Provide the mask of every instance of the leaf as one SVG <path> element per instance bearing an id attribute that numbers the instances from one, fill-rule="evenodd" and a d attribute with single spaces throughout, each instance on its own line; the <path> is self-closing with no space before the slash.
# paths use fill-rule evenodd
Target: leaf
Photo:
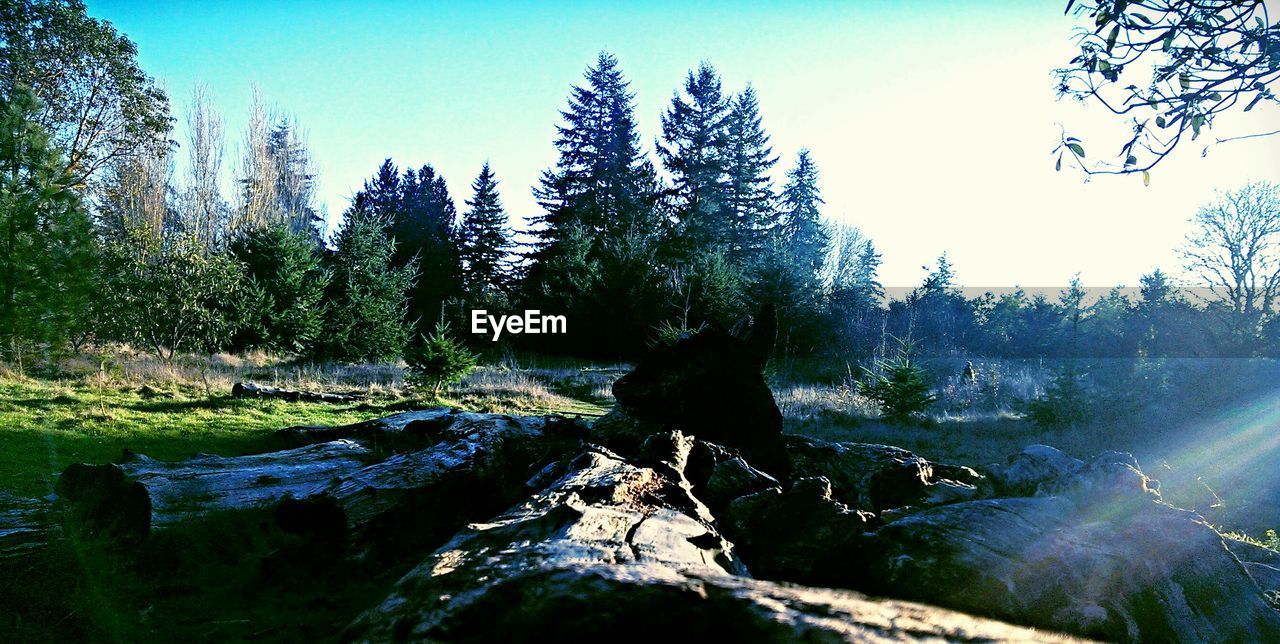
<path id="1" fill-rule="evenodd" d="M 1142 176 L 1144 187 L 1149 186 L 1150 182 L 1150 173 L 1146 170 L 1142 171 Z"/>
<path id="2" fill-rule="evenodd" d="M 1117 41 L 1120 29 L 1120 25 L 1118 24 L 1113 27 L 1106 40 L 1106 49 L 1107 53 L 1111 53 Z"/>
<path id="3" fill-rule="evenodd" d="M 1264 95 L 1260 93 L 1261 94 L 1256 95 L 1251 102 L 1247 104 L 1243 111 L 1246 112 L 1250 111 L 1258 102 L 1264 98 Z"/>
<path id="4" fill-rule="evenodd" d="M 1179 74 L 1179 83 L 1182 90 L 1188 90 L 1190 87 L 1190 76 L 1188 72 L 1183 72 Z"/>
<path id="5" fill-rule="evenodd" d="M 1068 143 L 1067 145 L 1074 154 L 1079 157 L 1084 158 L 1085 154 L 1084 148 L 1078 143 Z"/>
<path id="6" fill-rule="evenodd" d="M 1125 159 L 1125 165 L 1128 166 L 1136 165 L 1138 160 L 1137 160 L 1136 156 L 1130 155 Z"/>
<path id="7" fill-rule="evenodd" d="M 1055 165 L 1055 171 L 1059 171 L 1061 170 L 1062 162 L 1062 156 L 1063 155 L 1059 154 Z"/>
<path id="8" fill-rule="evenodd" d="M 1157 126 L 1161 128 L 1166 128 L 1166 121 L 1163 116 L 1157 116 L 1155 120 Z"/>

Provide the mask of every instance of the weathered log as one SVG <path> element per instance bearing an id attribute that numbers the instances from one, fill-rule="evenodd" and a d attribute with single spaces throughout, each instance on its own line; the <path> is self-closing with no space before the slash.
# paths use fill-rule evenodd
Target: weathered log
<path id="1" fill-rule="evenodd" d="M 567 473 L 554 484 L 492 520 L 469 526 L 402 578 L 384 601 L 359 616 L 343 635 L 349 641 L 429 640 L 434 641 L 668 641 L 672 639 L 716 641 L 882 641 L 912 639 L 1055 641 L 1054 636 L 939 609 L 897 601 L 871 600 L 856 593 L 790 586 L 746 578 L 730 544 L 714 530 L 705 507 L 689 494 L 689 487 L 673 469 L 635 466 L 602 448 L 590 448 L 572 462 Z"/>
<path id="2" fill-rule="evenodd" d="M 392 557 L 427 544 L 439 545 L 465 523 L 490 516 L 520 499 L 529 491 L 528 483 L 541 471 L 579 450 L 587 430 L 575 421 L 557 417 L 518 417 L 509 415 L 450 412 L 383 418 L 388 427 L 400 426 L 402 432 L 428 434 L 435 440 L 430 448 L 395 455 L 356 471 L 347 473 L 320 492 L 334 499 L 344 512 L 358 553 Z M 415 429 L 415 423 L 430 429 Z"/>
<path id="3" fill-rule="evenodd" d="M 293 447 L 342 439 L 355 440 L 376 451 L 402 451 L 430 446 L 440 439 L 442 430 L 454 421 L 453 417 L 461 411 L 444 407 L 403 412 L 380 418 L 339 426 L 294 426 L 275 432 L 275 437 L 282 446 Z"/>
<path id="4" fill-rule="evenodd" d="M 0 564 L 23 558 L 46 545 L 49 539 L 48 502 L 37 499 L 19 497 L 0 491 Z"/>
<path id="5" fill-rule="evenodd" d="M 142 536 L 152 527 L 166 527 L 189 516 L 218 511 L 270 506 L 287 497 L 303 498 L 313 495 L 342 475 L 351 473 L 363 467 L 369 450 L 354 441 L 339 440 L 284 451 L 237 457 L 202 455 L 178 462 L 161 461 L 137 454 L 127 453 L 120 463 L 97 465 L 78 464 L 69 467 L 59 479 L 59 494 L 81 514 L 90 518 L 93 525 L 112 533 Z"/>
<path id="6" fill-rule="evenodd" d="M 266 398 L 283 400 L 291 402 L 318 402 L 340 404 L 358 402 L 368 399 L 367 395 L 359 393 L 337 393 L 291 390 L 268 386 L 260 385 L 250 382 L 238 382 L 233 385 L 231 394 L 235 398 Z"/>

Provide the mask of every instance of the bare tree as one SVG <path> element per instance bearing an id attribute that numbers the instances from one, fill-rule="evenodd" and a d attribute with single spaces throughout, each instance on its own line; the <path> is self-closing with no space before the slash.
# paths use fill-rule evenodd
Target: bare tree
<path id="1" fill-rule="evenodd" d="M 240 200 L 234 230 L 242 227 L 282 224 L 294 231 L 318 235 L 317 224 L 322 223 L 322 215 L 315 205 L 315 185 L 316 173 L 304 131 L 295 120 L 265 106 L 259 93 L 255 88 L 241 153 L 241 165 L 238 179 Z"/>
<path id="2" fill-rule="evenodd" d="M 134 154 L 113 159 L 108 165 L 103 182 L 98 213 L 100 224 L 107 234 L 118 239 L 124 239 L 132 235 L 142 235 L 146 241 L 156 244 L 179 228 L 172 206 L 172 186 L 173 162 L 168 141 L 157 141 L 138 149 Z"/>
<path id="3" fill-rule="evenodd" d="M 237 211 L 231 227 L 233 233 L 243 228 L 264 225 L 273 219 L 271 211 L 276 202 L 276 187 L 274 163 L 270 148 L 270 130 L 274 115 L 269 112 L 263 101 L 259 89 L 254 87 L 240 155 L 239 184 Z"/>
<path id="4" fill-rule="evenodd" d="M 1241 106 L 1244 113 L 1262 104 L 1274 106 L 1278 101 L 1272 87 L 1280 77 L 1280 22 L 1273 22 L 1264 0 L 1069 0 L 1066 10 L 1093 23 L 1078 30 L 1079 54 L 1058 72 L 1058 94 L 1101 105 L 1115 115 L 1125 118 L 1132 132 L 1113 160 L 1087 161 L 1083 140 L 1065 133 L 1055 150 L 1059 170 L 1065 158 L 1088 174 L 1116 174 L 1139 173 L 1149 182 L 1149 171 L 1186 139 L 1196 140 L 1217 116 Z M 1217 140 L 1213 143 L 1280 133 L 1274 130 Z"/>
<path id="5" fill-rule="evenodd" d="M 1234 191 L 1220 192 L 1214 202 L 1202 206 L 1190 221 L 1196 226 L 1182 250 L 1187 267 L 1206 281 L 1220 305 L 1229 309 L 1230 330 L 1244 340 L 1255 336 L 1268 316 L 1274 314 L 1280 292 L 1280 186 L 1266 182 L 1254 182 Z"/>
<path id="6" fill-rule="evenodd" d="M 187 171 L 185 226 L 200 246 L 210 252 L 226 241 L 229 214 L 221 189 L 221 172 L 224 146 L 222 118 L 214 109 L 206 88 L 198 84 L 193 89 L 190 106 L 187 116 L 187 128 L 189 161 Z"/>

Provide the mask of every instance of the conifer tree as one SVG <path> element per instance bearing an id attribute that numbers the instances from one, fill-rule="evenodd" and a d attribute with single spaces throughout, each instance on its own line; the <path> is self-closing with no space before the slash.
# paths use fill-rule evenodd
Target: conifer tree
<path id="1" fill-rule="evenodd" d="M 744 263 L 762 250 L 765 236 L 777 225 L 776 195 L 770 174 L 778 159 L 773 153 L 759 113 L 758 101 L 753 87 L 749 86 L 734 98 L 727 120 L 727 145 L 726 168 L 728 178 L 726 187 L 732 228 L 731 250 L 739 261 Z"/>
<path id="2" fill-rule="evenodd" d="M 795 166 L 788 172 L 788 180 L 781 194 L 781 210 L 783 218 L 782 231 L 793 260 L 815 273 L 820 270 L 827 255 L 830 233 L 822 218 L 820 209 L 824 202 L 818 184 L 818 170 L 808 149 L 801 149 L 798 153 Z"/>
<path id="3" fill-rule="evenodd" d="M 377 362 L 395 359 L 401 355 L 410 337 L 407 294 L 412 287 L 417 263 L 411 259 L 406 265 L 397 267 L 393 262 L 396 243 L 386 232 L 387 222 L 357 201 L 344 215 L 344 224 L 335 240 L 335 250 L 325 258 L 332 277 L 326 293 L 325 332 L 317 346 L 319 357 L 352 362 Z"/>
<path id="4" fill-rule="evenodd" d="M 42 106 L 30 91 L 19 88 L 9 95 L 0 94 L 0 343 L 0 352 L 8 352 L 20 344 L 47 343 L 60 344 L 76 331 L 88 312 L 89 284 L 94 273 L 90 240 L 90 224 L 73 187 L 74 180 L 61 153 L 50 142 L 49 134 L 35 120 Z"/>
<path id="5" fill-rule="evenodd" d="M 458 233 L 459 251 L 463 272 L 464 287 L 473 297 L 480 298 L 500 292 L 506 287 L 507 279 L 504 262 L 511 244 L 508 217 L 502 205 L 498 190 L 498 182 L 487 160 L 472 185 L 474 196 L 466 202 L 469 208 L 463 217 Z"/>
<path id="6" fill-rule="evenodd" d="M 710 64 L 702 62 L 696 71 L 689 71 L 683 86 L 683 95 L 678 91 L 673 95 L 670 107 L 661 116 L 663 137 L 657 148 L 663 164 L 674 180 L 672 188 L 676 210 L 678 251 L 688 257 L 712 245 L 731 241 L 733 212 L 728 183 L 730 101 L 723 95 L 721 81 L 716 71 Z"/>
<path id="7" fill-rule="evenodd" d="M 234 340 L 237 349 L 256 348 L 296 353 L 309 349 L 320 336 L 323 326 L 324 293 L 330 277 L 321 265 L 320 251 L 307 234 L 293 231 L 286 224 L 279 223 L 247 231 L 230 243 L 230 255 L 241 263 L 247 279 L 263 293 L 263 303 L 250 319 L 243 320 L 243 325 Z"/>

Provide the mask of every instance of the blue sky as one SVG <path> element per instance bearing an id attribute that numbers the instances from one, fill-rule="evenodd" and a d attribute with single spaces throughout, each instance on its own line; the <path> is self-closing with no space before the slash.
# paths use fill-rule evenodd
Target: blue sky
<path id="1" fill-rule="evenodd" d="M 179 122 L 175 138 L 182 141 L 182 117 L 194 83 L 206 84 L 226 122 L 228 165 L 233 165 L 252 87 L 256 84 L 267 102 L 295 116 L 308 133 L 320 173 L 320 197 L 335 217 L 367 176 L 389 155 L 401 166 L 430 163 L 443 173 L 459 206 L 483 161 L 489 159 L 502 181 L 503 198 L 515 218 L 536 212 L 529 188 L 556 156 L 550 141 L 568 90 L 602 48 L 617 54 L 637 96 L 637 116 L 650 151 L 659 115 L 687 70 L 706 59 L 718 67 L 728 90 L 755 85 L 782 173 L 800 147 L 810 147 L 821 169 L 829 217 L 860 226 L 884 252 L 883 281 L 889 285 L 916 284 L 937 254 L 947 250 L 962 282 L 976 287 L 1064 285 L 1077 270 L 1088 285 L 1135 284 L 1139 275 L 1158 265 L 1177 272 L 1175 248 L 1188 230 L 1186 220 L 1214 191 L 1253 179 L 1280 180 L 1280 140 L 1265 139 L 1220 146 L 1204 158 L 1189 146 L 1157 169 L 1147 189 L 1137 177 L 1103 178 L 1085 183 L 1077 173 L 1055 173 L 1050 155 L 1061 124 L 1085 134 L 1091 150 L 1100 154 L 1123 128 L 1094 110 L 1053 98 L 1051 69 L 1070 58 L 1072 21 L 1058 1 L 952 2 L 630 2 L 347 3 L 243 2 L 164 3 L 88 0 L 90 14 L 111 21 L 138 44 L 140 62 L 169 90 Z M 1258 110 L 1218 128 L 1217 136 L 1279 128 L 1276 111 Z"/>

